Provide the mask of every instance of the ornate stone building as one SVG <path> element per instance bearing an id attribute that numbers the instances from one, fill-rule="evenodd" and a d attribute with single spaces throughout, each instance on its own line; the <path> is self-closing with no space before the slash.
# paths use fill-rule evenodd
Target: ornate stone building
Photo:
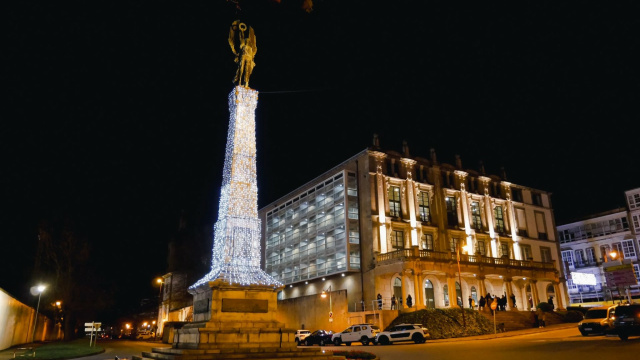
<path id="1" fill-rule="evenodd" d="M 350 317 L 353 311 L 378 310 L 377 294 L 382 295 L 382 309 L 391 309 L 393 296 L 398 310 L 408 309 L 407 298 L 411 294 L 413 309 L 451 307 L 460 302 L 467 308 L 469 295 L 476 300 L 488 293 L 510 299 L 515 296 L 517 309 L 529 309 L 529 296 L 533 305 L 553 297 L 556 309 L 566 306 L 567 294 L 549 193 L 508 182 L 502 177 L 485 174 L 482 168 L 477 171 L 463 168 L 459 156 L 453 164 L 439 163 L 433 150 L 428 158 L 412 157 L 405 142 L 402 153 L 382 150 L 375 139 L 373 145 L 259 211 L 262 226 L 265 272 L 287 285 L 278 297 L 283 300 L 320 294 L 323 290 L 346 291 L 347 309 L 332 309 L 334 316 Z"/>

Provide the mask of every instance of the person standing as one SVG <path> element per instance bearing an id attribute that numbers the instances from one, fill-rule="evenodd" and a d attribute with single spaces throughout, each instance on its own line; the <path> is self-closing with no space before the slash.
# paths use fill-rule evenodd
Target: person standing
<path id="1" fill-rule="evenodd" d="M 412 306 L 412 298 L 410 294 L 407 297 L 406 301 L 407 307 L 411 308 Z"/>
<path id="2" fill-rule="evenodd" d="M 468 300 L 469 306 L 472 310 L 474 308 L 473 303 L 473 299 L 471 295 L 469 295 Z"/>
<path id="3" fill-rule="evenodd" d="M 512 305 L 514 309 L 517 308 L 516 303 L 516 298 L 515 294 L 512 293 L 510 297 L 511 299 Z"/>
<path id="4" fill-rule="evenodd" d="M 551 310 L 553 311 L 554 309 L 553 296 L 549 296 L 548 302 L 551 306 Z"/>
<path id="5" fill-rule="evenodd" d="M 479 309 L 477 310 L 481 311 L 484 311 L 485 303 L 486 302 L 484 297 L 480 297 L 479 302 Z"/>
<path id="6" fill-rule="evenodd" d="M 529 308 L 532 312 L 533 310 L 533 301 L 531 296 L 530 294 L 528 298 Z"/>
<path id="7" fill-rule="evenodd" d="M 396 299 L 395 295 L 392 295 L 391 302 L 391 310 L 396 310 Z"/>
<path id="8" fill-rule="evenodd" d="M 382 297 L 380 293 L 377 296 L 378 310 L 381 310 L 382 308 Z"/>

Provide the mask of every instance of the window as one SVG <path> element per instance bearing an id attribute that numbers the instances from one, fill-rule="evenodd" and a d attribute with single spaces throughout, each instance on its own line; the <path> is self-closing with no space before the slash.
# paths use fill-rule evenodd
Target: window
<path id="1" fill-rule="evenodd" d="M 349 243 L 354 244 L 358 244 L 359 242 L 359 233 L 358 224 L 356 223 L 350 223 L 349 226 Z"/>
<path id="2" fill-rule="evenodd" d="M 445 200 L 446 204 L 447 216 L 447 221 L 449 226 L 457 226 L 458 224 L 457 212 L 456 201 L 455 197 L 451 196 L 447 196 Z"/>
<path id="3" fill-rule="evenodd" d="M 353 269 L 359 269 L 360 267 L 360 252 L 356 249 L 351 249 L 349 258 L 350 260 L 350 268 Z"/>
<path id="4" fill-rule="evenodd" d="M 551 249 L 547 247 L 542 247 L 540 248 L 541 254 L 541 261 L 547 263 L 552 262 L 551 253 Z"/>
<path id="5" fill-rule="evenodd" d="M 500 251 L 499 256 L 502 257 L 509 257 L 510 253 L 509 251 L 509 247 L 508 243 L 504 242 L 500 242 L 499 253 Z"/>
<path id="6" fill-rule="evenodd" d="M 531 192 L 532 200 L 533 205 L 540 206 L 542 206 L 542 198 L 541 194 L 536 192 Z"/>
<path id="7" fill-rule="evenodd" d="M 530 261 L 528 260 L 533 260 L 532 250 L 530 245 L 520 245 L 520 246 L 522 258 L 524 260 Z"/>
<path id="8" fill-rule="evenodd" d="M 588 248 L 586 248 L 586 250 L 587 262 L 590 264 L 594 264 L 596 263 L 596 259 L 595 252 L 594 248 L 590 247 Z"/>
<path id="9" fill-rule="evenodd" d="M 633 264 L 633 268 L 634 270 L 635 276 L 638 282 L 640 282 L 640 265 L 638 264 Z"/>
<path id="10" fill-rule="evenodd" d="M 517 226 L 518 228 L 518 235 L 524 237 L 528 237 L 526 218 L 525 210 L 521 208 L 515 208 Z"/>
<path id="11" fill-rule="evenodd" d="M 455 238 L 455 237 L 450 239 L 450 251 L 452 252 L 456 252 L 459 244 L 459 238 Z"/>
<path id="12" fill-rule="evenodd" d="M 423 234 L 421 240 L 421 248 L 424 250 L 434 250 L 433 245 L 433 235 L 431 234 Z"/>
<path id="13" fill-rule="evenodd" d="M 357 196 L 357 181 L 354 173 L 348 173 L 347 184 L 348 192 L 348 196 Z"/>
<path id="14" fill-rule="evenodd" d="M 429 194 L 426 192 L 422 192 L 422 191 L 418 194 L 418 198 L 419 216 L 421 221 L 425 222 L 429 222 L 430 220 Z"/>
<path id="15" fill-rule="evenodd" d="M 404 247 L 404 240 L 403 231 L 399 230 L 393 230 L 391 234 L 391 236 L 392 246 L 397 249 L 403 249 Z"/>
<path id="16" fill-rule="evenodd" d="M 471 209 L 472 225 L 475 230 L 482 230 L 482 224 L 480 212 L 480 207 L 479 202 L 474 201 L 471 205 Z"/>
<path id="17" fill-rule="evenodd" d="M 612 251 L 615 251 L 620 257 L 620 254 L 625 254 L 622 251 L 622 247 L 621 243 L 613 243 L 612 246 Z"/>
<path id="18" fill-rule="evenodd" d="M 512 200 L 518 202 L 523 202 L 522 190 L 517 188 L 512 188 Z"/>
<path id="19" fill-rule="evenodd" d="M 628 258 L 635 257 L 636 253 L 633 244 L 633 240 L 623 240 L 621 246 L 622 244 L 622 253 L 624 257 L 628 259 Z"/>
<path id="20" fill-rule="evenodd" d="M 494 209 L 496 231 L 501 234 L 504 234 L 506 231 L 504 219 L 504 215 L 502 206 L 496 206 Z"/>
<path id="21" fill-rule="evenodd" d="M 401 217 L 400 198 L 400 186 L 390 186 L 388 190 L 388 197 L 390 213 L 390 216 L 395 217 Z"/>
<path id="22" fill-rule="evenodd" d="M 574 264 L 572 255 L 571 250 L 566 250 L 561 252 L 563 263 L 567 264 L 567 266 L 572 267 L 574 267 Z"/>
<path id="23" fill-rule="evenodd" d="M 640 193 L 636 193 L 638 194 L 628 195 L 628 201 L 629 207 L 632 211 L 633 210 L 637 208 L 640 208 Z"/>
<path id="24" fill-rule="evenodd" d="M 576 265 L 577 266 L 584 266 L 586 260 L 585 258 L 584 251 L 581 249 L 576 249 L 574 253 L 574 257 Z"/>
<path id="25" fill-rule="evenodd" d="M 535 216 L 537 229 L 538 233 L 538 238 L 542 240 L 548 240 L 544 215 L 544 213 L 540 212 L 535 212 Z"/>
<path id="26" fill-rule="evenodd" d="M 482 256 L 486 255 L 486 250 L 485 241 L 483 240 L 477 240 L 476 242 L 476 246 L 475 253 L 478 255 L 482 255 Z"/>

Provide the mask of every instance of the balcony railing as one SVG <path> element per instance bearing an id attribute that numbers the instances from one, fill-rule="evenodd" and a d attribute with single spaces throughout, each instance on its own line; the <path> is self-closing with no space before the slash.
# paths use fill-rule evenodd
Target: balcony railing
<path id="1" fill-rule="evenodd" d="M 555 264 L 552 262 L 540 262 L 528 260 L 517 260 L 504 257 L 498 258 L 476 255 L 460 254 L 460 264 L 480 264 L 494 266 L 503 266 L 528 268 L 544 270 L 555 270 Z M 442 252 L 427 250 L 402 249 L 382 254 L 378 254 L 376 258 L 378 262 L 393 260 L 425 260 L 439 262 L 457 261 L 457 257 L 456 253 L 450 252 Z"/>

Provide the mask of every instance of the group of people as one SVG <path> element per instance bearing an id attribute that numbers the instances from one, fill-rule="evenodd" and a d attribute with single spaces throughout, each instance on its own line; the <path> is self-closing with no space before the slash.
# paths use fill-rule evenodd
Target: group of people
<path id="1" fill-rule="evenodd" d="M 396 310 L 398 309 L 398 305 L 402 306 L 402 299 L 397 299 L 394 294 L 391 298 L 391 304 L 390 309 L 392 310 Z M 382 310 L 383 302 L 381 294 L 377 294 L 377 300 L 378 310 Z M 410 293 L 407 297 L 406 302 L 407 307 L 411 308 L 413 305 L 412 295 L 411 297 Z"/>

